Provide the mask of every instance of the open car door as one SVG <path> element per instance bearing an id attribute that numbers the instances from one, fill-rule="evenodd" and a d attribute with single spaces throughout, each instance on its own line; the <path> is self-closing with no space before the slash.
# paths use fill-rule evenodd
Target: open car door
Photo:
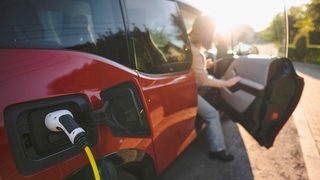
<path id="1" fill-rule="evenodd" d="M 260 144 L 268 148 L 272 146 L 275 138 L 280 130 L 290 117 L 296 106 L 301 96 L 304 84 L 303 79 L 297 75 L 291 61 L 286 58 L 270 58 L 263 56 L 242 56 L 234 58 L 233 59 L 221 78 L 228 79 L 234 76 L 239 76 L 243 79 L 237 84 L 230 88 L 223 88 L 219 89 L 219 104 L 224 111 L 235 121 L 240 123 Z"/>
<path id="2" fill-rule="evenodd" d="M 230 88 L 223 88 L 219 89 L 211 88 L 210 91 L 199 92 L 206 100 L 217 108 L 223 110 L 233 121 L 238 122 L 259 142 L 259 144 L 268 148 L 272 146 L 277 135 L 280 130 L 288 120 L 298 103 L 301 96 L 304 84 L 303 79 L 296 74 L 293 64 L 288 58 L 288 24 L 287 19 L 286 8 L 282 2 L 276 1 L 272 3 L 269 1 L 241 1 L 227 0 L 223 2 L 221 1 L 213 6 L 209 5 L 213 1 L 207 1 L 203 8 L 205 13 L 213 16 L 216 20 L 217 27 L 215 41 L 215 47 L 207 52 L 207 58 L 212 58 L 215 62 L 215 68 L 208 71 L 217 78 L 228 79 L 234 76 L 239 76 L 243 79 L 237 84 Z M 190 11 L 182 11 L 187 29 L 191 28 L 192 23 L 198 14 Z M 266 21 L 264 26 L 261 25 Z M 250 6 L 243 5 L 250 4 Z"/>

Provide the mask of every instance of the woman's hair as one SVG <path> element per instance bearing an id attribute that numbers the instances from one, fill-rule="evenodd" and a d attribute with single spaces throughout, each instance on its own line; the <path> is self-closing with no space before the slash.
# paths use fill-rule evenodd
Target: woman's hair
<path id="1" fill-rule="evenodd" d="M 189 34 L 191 37 L 191 42 L 195 44 L 201 44 L 204 48 L 209 49 L 211 48 L 215 31 L 215 26 L 216 26 L 214 18 L 210 16 L 200 16 L 196 18 L 194 22 L 191 30 L 189 33 Z"/>

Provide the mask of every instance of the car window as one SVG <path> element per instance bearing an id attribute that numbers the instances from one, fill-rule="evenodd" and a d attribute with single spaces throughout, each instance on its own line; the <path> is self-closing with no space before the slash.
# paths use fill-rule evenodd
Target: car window
<path id="1" fill-rule="evenodd" d="M 126 37 L 119 2 L 110 0 L 93 0 L 71 1 L 56 0 L 52 1 L 46 0 L 42 1 L 32 0 L 26 1 L 16 1 L 0 2 L 0 48 L 21 48 L 44 49 L 68 49 L 92 53 L 102 56 L 125 65 L 129 66 Z"/>
<path id="2" fill-rule="evenodd" d="M 134 53 L 136 69 L 143 72 L 154 74 L 177 72 L 188 70 L 191 63 L 191 55 L 190 48 L 188 48 L 188 40 L 183 21 L 179 14 L 178 8 L 174 2 L 170 1 L 164 1 L 156 0 L 152 1 L 148 0 L 125 0 L 129 26 L 129 34 Z"/>

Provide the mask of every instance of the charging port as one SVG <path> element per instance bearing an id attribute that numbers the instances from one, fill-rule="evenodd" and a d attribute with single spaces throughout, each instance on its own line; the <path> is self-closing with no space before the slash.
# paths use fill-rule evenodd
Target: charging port
<path id="1" fill-rule="evenodd" d="M 9 141 L 15 160 L 18 170 L 25 175 L 31 174 L 52 165 L 65 160 L 82 152 L 82 150 L 73 145 L 66 134 L 62 132 L 53 132 L 48 129 L 45 124 L 45 118 L 48 113 L 61 109 L 67 109 L 74 115 L 77 122 L 85 130 L 89 145 L 93 145 L 97 143 L 98 138 L 97 129 L 92 124 L 91 119 L 86 116 L 86 113 L 91 110 L 90 104 L 85 95 L 70 95 L 72 96 L 67 96 L 52 98 L 10 106 L 5 111 L 5 124 Z"/>

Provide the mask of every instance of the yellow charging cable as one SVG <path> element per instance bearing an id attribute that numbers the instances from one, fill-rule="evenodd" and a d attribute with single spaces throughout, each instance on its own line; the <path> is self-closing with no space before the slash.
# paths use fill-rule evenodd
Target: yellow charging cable
<path id="1" fill-rule="evenodd" d="M 89 160 L 94 174 L 95 180 L 100 180 L 100 176 L 97 166 L 96 162 L 90 149 L 87 145 L 84 149 L 87 155 Z"/>

